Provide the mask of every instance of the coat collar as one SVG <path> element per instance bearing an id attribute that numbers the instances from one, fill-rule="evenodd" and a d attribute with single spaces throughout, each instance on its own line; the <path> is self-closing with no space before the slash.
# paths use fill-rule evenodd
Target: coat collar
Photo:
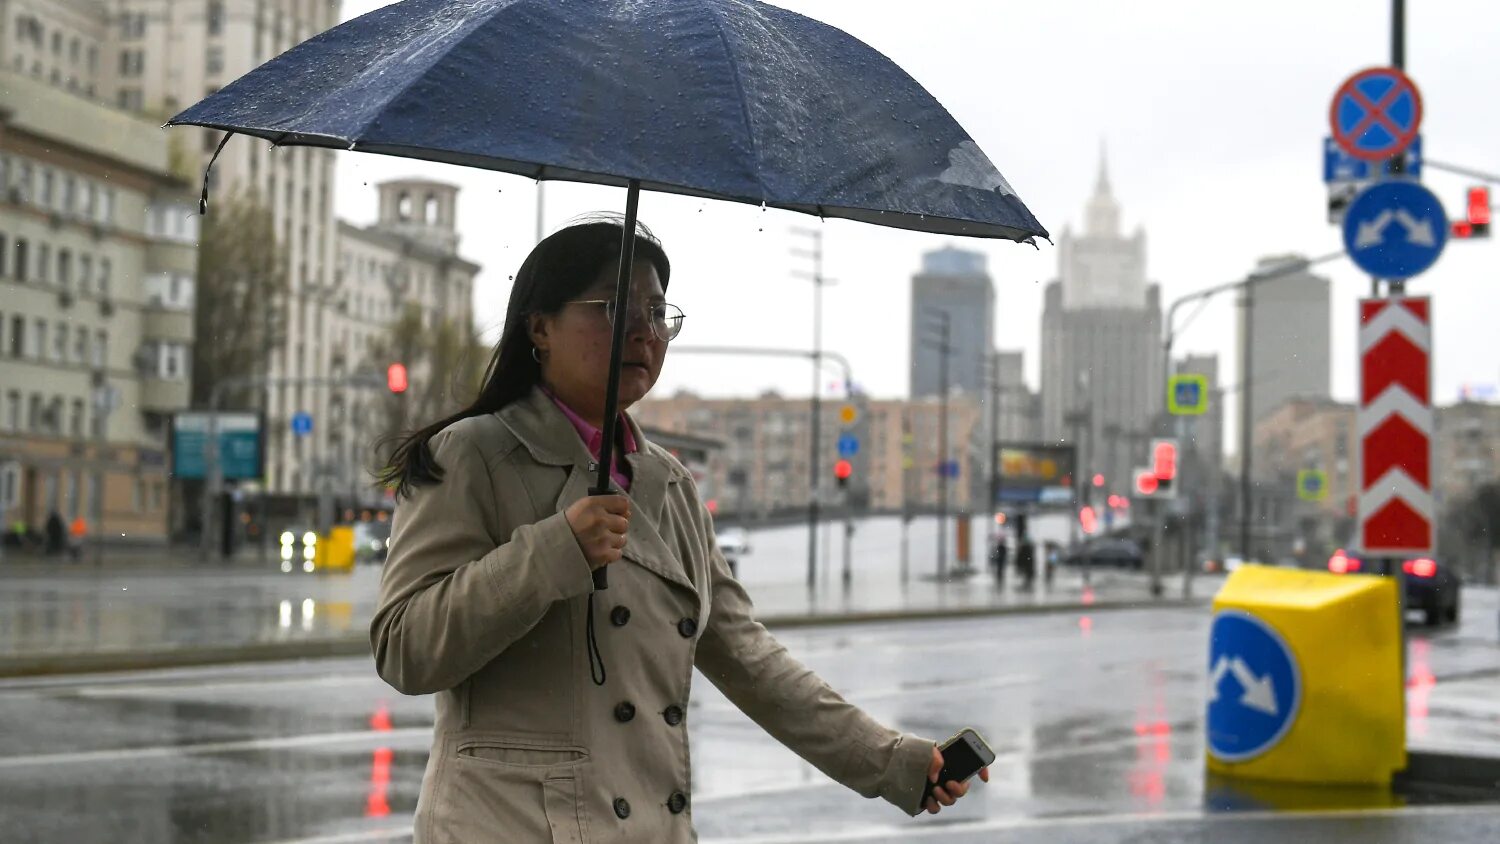
<path id="1" fill-rule="evenodd" d="M 636 421 L 626 412 L 625 418 L 639 449 L 625 458 L 632 470 L 630 497 L 634 504 L 637 518 L 633 518 L 623 555 L 671 582 L 693 589 L 684 567 L 661 537 L 661 521 L 669 487 L 687 477 L 675 462 L 645 437 Z M 501 409 L 497 415 L 538 463 L 569 468 L 569 475 L 555 506 L 559 512 L 585 496 L 597 479 L 597 464 L 565 414 L 539 389 L 533 388 L 527 396 Z"/>

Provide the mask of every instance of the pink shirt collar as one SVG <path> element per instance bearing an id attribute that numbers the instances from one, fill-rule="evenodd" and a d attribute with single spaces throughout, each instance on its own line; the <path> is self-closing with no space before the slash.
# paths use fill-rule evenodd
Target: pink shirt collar
<path id="1" fill-rule="evenodd" d="M 578 434 L 593 458 L 599 458 L 603 440 L 602 431 L 583 418 L 562 400 L 545 387 L 540 387 L 565 416 Z M 618 419 L 618 427 L 621 432 L 625 454 L 631 454 L 638 451 L 638 447 L 624 413 L 620 411 Z M 621 469 L 620 455 L 617 451 L 612 457 L 611 475 L 614 480 L 624 490 L 629 490 L 630 478 Z"/>

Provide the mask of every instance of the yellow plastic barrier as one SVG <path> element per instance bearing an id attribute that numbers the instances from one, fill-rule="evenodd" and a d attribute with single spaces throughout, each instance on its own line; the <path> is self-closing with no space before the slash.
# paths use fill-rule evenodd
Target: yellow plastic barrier
<path id="1" fill-rule="evenodd" d="M 332 528 L 325 537 L 320 537 L 316 549 L 314 561 L 316 570 L 323 571 L 335 570 L 349 572 L 353 570 L 355 557 L 354 538 L 354 528 L 350 526 L 340 526 Z"/>
<path id="2" fill-rule="evenodd" d="M 1210 640 L 1208 699 L 1205 727 L 1209 771 L 1227 776 L 1270 781 L 1351 785 L 1388 785 L 1394 773 L 1406 767 L 1402 641 L 1395 580 L 1371 576 L 1346 576 L 1245 564 L 1233 573 L 1214 600 L 1214 620 Z"/>

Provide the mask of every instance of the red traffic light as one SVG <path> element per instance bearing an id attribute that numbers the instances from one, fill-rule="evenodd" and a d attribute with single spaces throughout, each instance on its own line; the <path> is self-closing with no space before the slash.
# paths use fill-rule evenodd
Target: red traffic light
<path id="1" fill-rule="evenodd" d="M 388 367 L 387 376 L 387 382 L 389 390 L 394 393 L 404 393 L 408 387 L 407 369 L 403 363 L 393 363 Z"/>
<path id="2" fill-rule="evenodd" d="M 1161 481 L 1169 481 L 1175 478 L 1177 462 L 1177 447 L 1174 442 L 1162 441 L 1155 444 L 1153 459 L 1153 468 L 1156 478 Z"/>
<path id="3" fill-rule="evenodd" d="M 1489 189 L 1483 186 L 1470 188 L 1467 195 L 1467 222 L 1476 226 L 1489 224 L 1491 215 Z"/>
<path id="4" fill-rule="evenodd" d="M 834 471 L 835 477 L 839 480 L 847 480 L 852 474 L 852 464 L 847 460 L 840 460 L 835 464 Z"/>
<path id="5" fill-rule="evenodd" d="M 1093 477 L 1092 481 L 1094 487 L 1103 487 L 1105 483 L 1105 478 L 1103 474 L 1096 474 Z"/>
<path id="6" fill-rule="evenodd" d="M 1139 472 L 1136 478 L 1136 488 L 1139 493 L 1144 496 L 1148 496 L 1152 495 L 1157 491 L 1159 484 L 1157 476 L 1149 472 Z"/>

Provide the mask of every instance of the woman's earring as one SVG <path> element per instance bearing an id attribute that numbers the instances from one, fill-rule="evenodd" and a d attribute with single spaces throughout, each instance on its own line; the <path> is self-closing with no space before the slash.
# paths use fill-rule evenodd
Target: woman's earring
<path id="1" fill-rule="evenodd" d="M 531 350 L 531 355 L 534 361 L 540 364 L 541 360 L 538 349 L 534 346 Z"/>

